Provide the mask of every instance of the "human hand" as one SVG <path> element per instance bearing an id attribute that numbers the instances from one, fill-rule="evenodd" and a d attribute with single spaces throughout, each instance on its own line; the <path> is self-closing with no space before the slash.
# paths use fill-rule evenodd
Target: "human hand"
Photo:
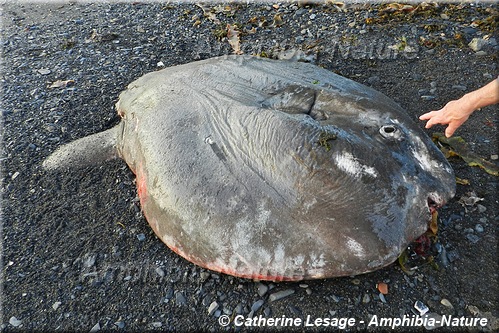
<path id="1" fill-rule="evenodd" d="M 445 137 L 451 137 L 454 133 L 469 117 L 473 113 L 474 109 L 473 105 L 468 101 L 465 94 L 461 99 L 448 102 L 442 109 L 436 111 L 432 111 L 424 114 L 419 117 L 420 120 L 428 120 L 424 128 L 429 128 L 437 124 L 448 125 L 445 131 Z"/>

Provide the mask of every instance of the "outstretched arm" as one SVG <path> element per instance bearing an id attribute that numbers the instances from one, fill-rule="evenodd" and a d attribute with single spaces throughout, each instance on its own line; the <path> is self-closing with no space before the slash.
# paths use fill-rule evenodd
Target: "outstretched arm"
<path id="1" fill-rule="evenodd" d="M 448 102 L 442 109 L 436 111 L 432 111 L 424 114 L 419 117 L 420 120 L 429 120 L 426 124 L 425 128 L 429 128 L 436 124 L 448 125 L 445 131 L 446 137 L 450 137 L 469 117 L 477 109 L 493 104 L 499 103 L 499 76 L 498 78 L 479 89 L 466 94 L 459 99 Z"/>

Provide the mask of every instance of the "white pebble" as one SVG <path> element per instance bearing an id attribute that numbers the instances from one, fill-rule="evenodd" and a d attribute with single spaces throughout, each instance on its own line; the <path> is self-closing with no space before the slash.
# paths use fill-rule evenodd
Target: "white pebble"
<path id="1" fill-rule="evenodd" d="M 12 326 L 17 327 L 21 325 L 22 323 L 22 321 L 13 316 L 9 319 L 9 322 Z"/>

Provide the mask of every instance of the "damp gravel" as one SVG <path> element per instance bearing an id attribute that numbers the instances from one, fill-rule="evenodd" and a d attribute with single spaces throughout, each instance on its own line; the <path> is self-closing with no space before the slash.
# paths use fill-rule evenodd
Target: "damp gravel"
<path id="1" fill-rule="evenodd" d="M 2 280 L 1 329 L 6 332 L 25 331 L 232 331 L 252 331 L 255 327 L 234 327 L 235 317 L 295 318 L 302 324 L 281 329 L 287 331 L 303 331 L 307 318 L 338 327 L 340 318 L 354 318 L 355 324 L 344 331 L 363 331 L 374 318 L 400 318 L 414 315 L 416 301 L 427 306 L 433 319 L 446 315 L 487 318 L 486 332 L 499 329 L 497 242 L 497 178 L 454 157 L 450 160 L 458 178 L 469 180 L 469 185 L 458 185 L 456 197 L 440 210 L 438 237 L 441 260 L 422 265 L 410 276 L 397 263 L 370 274 L 301 283 L 278 283 L 253 281 L 211 272 L 194 265 L 174 254 L 153 234 L 140 210 L 134 176 L 121 159 L 63 173 L 47 173 L 40 168 L 42 160 L 62 144 L 115 126 L 119 120 L 114 108 L 119 93 L 131 82 L 146 73 L 167 67 L 234 52 L 226 36 L 227 24 L 241 32 L 239 46 L 242 53 L 271 57 L 299 57 L 383 92 L 401 105 L 416 122 L 420 114 L 437 108 L 469 91 L 480 87 L 497 76 L 497 12 L 492 3 L 421 4 L 415 12 L 414 5 L 346 5 L 333 1 L 320 3 L 211 3 L 203 5 L 153 2 L 106 3 L 102 2 L 59 2 L 51 4 L 3 1 L 1 7 L 2 185 Z M 457 133 L 469 143 L 472 150 L 487 159 L 497 155 L 497 105 L 478 111 Z M 481 198 L 481 208 L 460 205 L 459 199 L 471 191 Z M 380 281 L 389 285 L 388 295 L 379 294 L 376 286 Z M 395 327 L 396 332 L 425 331 L 420 327 Z M 320 331 L 324 326 L 308 326 L 306 330 Z M 449 331 L 462 332 L 463 327 L 447 327 Z"/>

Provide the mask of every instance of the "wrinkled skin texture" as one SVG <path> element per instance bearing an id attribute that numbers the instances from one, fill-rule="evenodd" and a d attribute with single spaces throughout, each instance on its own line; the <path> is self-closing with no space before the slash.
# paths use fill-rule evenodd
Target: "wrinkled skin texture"
<path id="1" fill-rule="evenodd" d="M 213 270 L 242 277 L 264 280 L 299 280 L 359 274 L 375 270 L 392 263 L 409 243 L 426 231 L 430 220 L 430 205 L 441 206 L 455 194 L 455 179 L 449 164 L 428 138 L 397 104 L 379 92 L 310 64 L 276 61 L 244 56 L 232 56 L 205 60 L 150 73 L 133 82 L 120 96 L 117 108 L 123 120 L 119 126 L 116 142 L 119 154 L 136 173 L 138 190 L 144 214 L 157 235 L 173 250 L 194 263 Z"/>

